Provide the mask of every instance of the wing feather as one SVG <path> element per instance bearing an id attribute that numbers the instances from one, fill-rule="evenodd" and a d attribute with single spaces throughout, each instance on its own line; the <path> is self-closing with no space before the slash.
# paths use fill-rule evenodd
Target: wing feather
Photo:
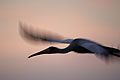
<path id="1" fill-rule="evenodd" d="M 79 45 L 83 47 L 96 54 L 97 55 L 107 55 L 108 53 L 108 51 L 99 44 L 90 40 L 82 39 L 81 39 L 79 43 Z"/>
<path id="2" fill-rule="evenodd" d="M 34 29 L 29 26 L 29 27 L 26 25 L 21 23 L 19 24 L 20 28 L 20 32 L 22 37 L 30 41 L 39 42 L 39 41 L 50 42 L 63 43 L 69 44 L 70 43 L 74 40 L 72 39 L 67 39 L 63 40 L 63 37 L 60 36 L 54 33 L 55 34 L 48 32 L 50 31 L 45 32 L 47 31 L 39 31 Z"/>

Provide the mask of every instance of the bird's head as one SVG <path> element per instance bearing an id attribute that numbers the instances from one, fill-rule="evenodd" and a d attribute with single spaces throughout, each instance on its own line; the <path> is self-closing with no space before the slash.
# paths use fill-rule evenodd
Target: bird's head
<path id="1" fill-rule="evenodd" d="M 43 52 L 50 53 L 56 53 L 58 49 L 59 48 L 55 47 L 52 46 L 44 50 L 43 51 Z"/>
<path id="2" fill-rule="evenodd" d="M 50 54 L 57 53 L 58 48 L 52 46 L 42 51 L 36 53 L 29 56 L 28 58 L 30 58 L 34 56 L 45 54 Z"/>

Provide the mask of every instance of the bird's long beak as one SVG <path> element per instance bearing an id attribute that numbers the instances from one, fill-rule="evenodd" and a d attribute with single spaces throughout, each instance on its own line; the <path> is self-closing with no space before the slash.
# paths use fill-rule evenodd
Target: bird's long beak
<path id="1" fill-rule="evenodd" d="M 38 52 L 29 56 L 28 58 L 34 57 L 35 56 L 44 54 L 49 52 L 48 48 L 47 50 L 46 48 L 45 50 Z"/>

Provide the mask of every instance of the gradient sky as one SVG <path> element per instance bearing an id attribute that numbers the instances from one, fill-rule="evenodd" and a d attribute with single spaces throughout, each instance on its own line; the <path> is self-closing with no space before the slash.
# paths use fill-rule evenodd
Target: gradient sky
<path id="1" fill-rule="evenodd" d="M 23 40 L 19 34 L 19 24 L 18 26 L 19 21 L 21 21 L 29 25 L 32 25 L 34 28 L 48 30 L 54 33 L 54 32 L 69 38 L 77 38 L 77 37 L 90 39 L 98 42 L 104 45 L 116 47 L 120 44 L 120 0 L 0 0 L 0 37 L 1 35 L 0 42 L 0 80 L 119 80 L 120 78 L 119 73 L 120 75 L 120 63 L 113 63 L 107 64 L 103 61 L 97 58 L 93 55 L 86 54 L 84 55 L 80 54 L 76 54 L 73 52 L 64 55 L 62 54 L 46 55 L 35 57 L 36 58 L 27 59 L 28 56 L 33 53 L 44 49 L 52 45 L 63 48 L 67 46 L 68 45 L 58 44 L 44 44 L 34 45 L 27 42 Z"/>

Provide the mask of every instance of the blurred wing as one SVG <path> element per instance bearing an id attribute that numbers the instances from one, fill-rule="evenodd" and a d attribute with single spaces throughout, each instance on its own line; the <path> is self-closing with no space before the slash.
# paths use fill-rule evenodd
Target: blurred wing
<path id="1" fill-rule="evenodd" d="M 120 52 L 116 53 L 109 53 L 109 50 L 114 49 L 112 48 L 103 46 L 95 42 L 87 40 L 82 39 L 79 44 L 81 46 L 87 49 L 92 52 L 99 58 L 103 60 L 108 63 L 113 62 L 120 62 Z"/>
<path id="2" fill-rule="evenodd" d="M 108 51 L 99 44 L 98 44 L 95 42 L 87 40 L 84 40 L 80 42 L 79 45 L 83 47 L 96 54 L 97 55 L 108 55 L 109 54 Z"/>
<path id="3" fill-rule="evenodd" d="M 60 36 L 59 35 L 48 32 L 43 31 L 39 31 L 31 28 L 30 26 L 28 29 L 28 26 L 24 24 L 21 23 L 19 24 L 20 28 L 20 32 L 22 37 L 28 40 L 37 41 L 41 41 L 52 42 L 65 43 L 69 43 L 73 40 L 71 39 L 61 40 L 64 38 Z"/>

